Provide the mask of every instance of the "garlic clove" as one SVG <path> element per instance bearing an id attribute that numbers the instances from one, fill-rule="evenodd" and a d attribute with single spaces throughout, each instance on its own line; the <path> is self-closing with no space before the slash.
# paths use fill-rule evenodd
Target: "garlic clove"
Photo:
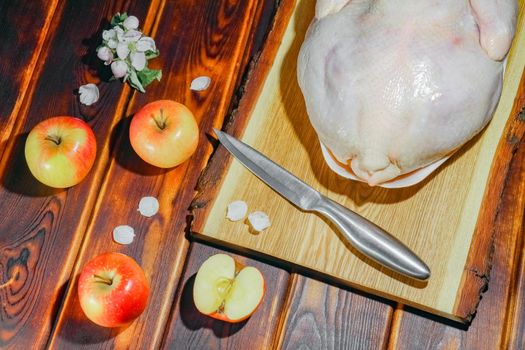
<path id="1" fill-rule="evenodd" d="M 207 76 L 199 76 L 192 81 L 190 86 L 190 90 L 197 91 L 202 91 L 207 89 L 211 83 L 211 78 Z"/>
<path id="2" fill-rule="evenodd" d="M 124 245 L 132 243 L 135 237 L 134 230 L 131 226 L 125 225 L 122 225 L 115 227 L 113 231 L 113 238 L 116 243 L 122 244 Z"/>
<path id="3" fill-rule="evenodd" d="M 246 215 L 248 210 L 248 206 L 247 205 L 244 201 L 238 200 L 229 204 L 227 208 L 227 213 L 226 217 L 231 221 L 239 221 L 243 219 Z"/>
<path id="4" fill-rule="evenodd" d="M 91 83 L 87 84 L 86 84 L 79 87 L 79 98 L 81 103 L 85 105 L 89 106 L 98 101 L 99 97 L 99 92 L 98 88 L 95 84 Z"/>
<path id="5" fill-rule="evenodd" d="M 151 217 L 157 213 L 159 209 L 159 203 L 157 199 L 157 198 L 151 196 L 147 196 L 140 199 L 138 210 L 140 214 L 146 217 Z"/>
<path id="6" fill-rule="evenodd" d="M 251 213 L 248 215 L 248 222 L 253 230 L 257 232 L 260 232 L 266 229 L 271 226 L 271 223 L 269 217 L 265 212 L 260 211 L 256 211 Z"/>

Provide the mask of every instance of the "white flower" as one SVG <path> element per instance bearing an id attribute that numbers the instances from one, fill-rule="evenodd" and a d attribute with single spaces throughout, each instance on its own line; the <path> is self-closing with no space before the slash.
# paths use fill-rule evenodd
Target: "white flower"
<path id="1" fill-rule="evenodd" d="M 130 16 L 124 20 L 123 24 L 126 29 L 137 29 L 139 25 L 139 21 L 137 17 L 133 16 Z"/>
<path id="2" fill-rule="evenodd" d="M 92 83 L 91 83 L 80 86 L 79 88 L 80 102 L 85 105 L 89 106 L 96 102 L 99 98 L 99 91 L 96 85 Z"/>
<path id="3" fill-rule="evenodd" d="M 134 68 L 138 71 L 142 71 L 145 67 L 146 63 L 146 59 L 145 54 L 146 53 L 137 51 L 138 52 L 132 52 L 130 55 L 131 63 Z"/>
<path id="4" fill-rule="evenodd" d="M 110 29 L 108 30 L 104 30 L 102 34 L 103 39 L 107 41 L 111 40 L 109 39 L 114 39 L 116 37 L 116 33 L 114 29 Z"/>
<path id="5" fill-rule="evenodd" d="M 127 31 L 119 38 L 119 42 L 123 43 L 136 42 L 141 38 L 142 34 L 140 31 L 132 29 L 131 29 Z"/>
<path id="6" fill-rule="evenodd" d="M 139 21 L 137 17 L 133 16 L 125 16 L 118 13 L 112 19 L 112 25 L 111 29 L 102 31 L 103 43 L 97 51 L 97 56 L 104 61 L 106 65 L 110 65 L 114 78 L 118 79 L 123 78 L 123 83 L 128 82 L 132 87 L 144 92 L 144 87 L 149 84 L 152 80 L 160 80 L 161 76 L 161 70 L 152 70 L 147 68 L 148 60 L 158 56 L 158 53 L 155 42 L 152 38 L 145 35 L 138 29 L 139 25 Z"/>
<path id="7" fill-rule="evenodd" d="M 116 35 L 118 41 L 122 41 L 122 38 L 124 34 L 124 31 L 121 27 L 117 26 L 115 27 L 114 28 Z"/>
<path id="8" fill-rule="evenodd" d="M 99 58 L 104 61 L 105 61 L 105 64 L 108 65 L 112 62 L 114 56 L 112 51 L 109 47 L 105 46 L 98 48 L 97 54 L 98 58 Z"/>
<path id="9" fill-rule="evenodd" d="M 117 40 L 112 38 L 108 40 L 107 45 L 109 48 L 114 49 L 117 47 L 118 43 L 118 41 Z"/>
<path id="10" fill-rule="evenodd" d="M 139 51 L 145 52 L 149 50 L 154 51 L 156 50 L 155 42 L 152 38 L 147 36 L 142 36 L 138 41 L 136 45 L 136 49 Z"/>
<path id="11" fill-rule="evenodd" d="M 123 61 L 115 61 L 111 63 L 111 69 L 113 74 L 115 78 L 119 78 L 124 77 L 127 73 L 128 69 L 128 65 Z"/>
<path id="12" fill-rule="evenodd" d="M 121 59 L 123 60 L 126 59 L 130 52 L 130 50 L 127 43 L 125 43 L 119 42 L 116 48 L 117 56 Z"/>

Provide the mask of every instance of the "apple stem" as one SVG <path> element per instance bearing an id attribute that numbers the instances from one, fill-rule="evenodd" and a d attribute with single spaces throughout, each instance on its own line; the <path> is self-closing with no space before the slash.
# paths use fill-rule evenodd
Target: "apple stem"
<path id="1" fill-rule="evenodd" d="M 218 311 L 221 313 L 224 313 L 225 304 L 225 300 L 223 300 L 223 301 L 219 307 Z"/>
<path id="2" fill-rule="evenodd" d="M 112 285 L 113 281 L 111 279 L 107 278 L 105 278 L 96 274 L 92 276 L 98 281 L 96 282 L 101 282 L 106 284 L 108 285 Z"/>
<path id="3" fill-rule="evenodd" d="M 159 129 L 164 130 L 166 127 L 166 118 L 164 117 L 164 113 L 162 107 L 160 110 L 160 118 L 155 118 L 153 115 L 153 118 L 156 124 Z"/>
<path id="4" fill-rule="evenodd" d="M 61 142 L 61 138 L 58 136 L 53 135 L 49 135 L 45 137 L 45 140 L 51 141 L 55 143 L 57 145 L 59 145 Z"/>

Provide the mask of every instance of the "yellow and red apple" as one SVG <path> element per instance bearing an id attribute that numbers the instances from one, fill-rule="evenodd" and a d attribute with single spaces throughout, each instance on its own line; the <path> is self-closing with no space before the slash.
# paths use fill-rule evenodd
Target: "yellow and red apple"
<path id="1" fill-rule="evenodd" d="M 149 293 L 149 284 L 142 269 L 134 259 L 121 253 L 110 252 L 99 255 L 94 258 L 85 265 L 80 274 L 78 285 L 78 293 L 81 307 L 87 317 L 96 324 L 105 327 L 118 327 L 128 324 L 136 318 L 143 312 L 147 305 Z"/>
<path id="2" fill-rule="evenodd" d="M 43 121 L 38 124 L 30 131 L 25 144 L 25 157 L 29 168 L 34 177 L 45 185 L 57 188 L 65 188 L 73 186 L 83 180 L 93 165 L 96 155 L 96 140 L 94 134 L 89 125 L 80 119 L 69 116 L 57 116 Z"/>
<path id="3" fill-rule="evenodd" d="M 198 125 L 191 111 L 183 104 L 170 100 L 159 100 L 148 104 L 141 108 L 134 116 L 130 125 L 129 135 L 131 144 L 136 153 L 145 161 L 148 163 L 161 168 L 170 168 L 178 165 L 184 162 L 193 154 L 197 147 L 198 143 L 199 132 Z"/>
<path id="4" fill-rule="evenodd" d="M 193 293 L 194 302 L 197 309 L 204 314 L 217 319 L 229 322 L 240 322 L 251 316 L 255 311 L 262 301 L 265 291 L 265 282 L 262 274 L 257 268 L 249 266 L 245 266 L 234 260 L 231 256 L 224 254 L 216 254 L 207 259 L 200 267 L 197 273 L 194 284 Z"/>

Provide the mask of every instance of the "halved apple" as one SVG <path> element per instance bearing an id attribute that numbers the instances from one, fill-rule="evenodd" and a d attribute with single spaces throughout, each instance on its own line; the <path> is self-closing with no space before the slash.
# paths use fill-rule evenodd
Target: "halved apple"
<path id="1" fill-rule="evenodd" d="M 214 318 L 229 322 L 240 322 L 248 318 L 257 308 L 260 304 L 265 292 L 265 282 L 262 274 L 256 267 L 246 267 L 234 260 L 231 256 L 224 254 L 216 254 L 207 259 L 200 267 L 197 273 L 194 285 L 193 292 L 194 301 L 197 308 L 200 312 Z"/>

